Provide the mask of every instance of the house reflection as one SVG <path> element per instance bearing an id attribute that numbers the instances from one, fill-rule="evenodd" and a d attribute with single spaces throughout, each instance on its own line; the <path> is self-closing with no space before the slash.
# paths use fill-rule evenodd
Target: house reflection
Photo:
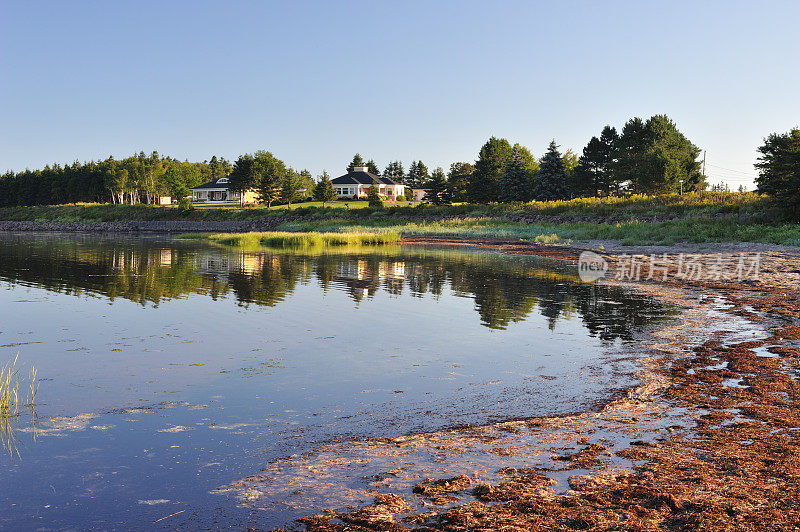
<path id="1" fill-rule="evenodd" d="M 645 325 L 665 319 L 672 311 L 650 298 L 610 286 L 580 283 L 575 277 L 533 258 L 469 252 L 434 250 L 308 254 L 283 252 L 247 252 L 235 249 L 209 247 L 198 243 L 167 240 L 66 238 L 57 236 L 7 235 L 0 238 L 0 278 L 73 295 L 85 293 L 102 294 L 110 299 L 125 298 L 146 305 L 195 293 L 215 298 L 232 296 L 241 305 L 275 306 L 290 296 L 299 285 L 317 284 L 324 290 L 342 290 L 357 304 L 374 297 L 380 290 L 397 298 L 407 290 L 409 296 L 438 298 L 445 293 L 471 299 L 483 325 L 495 329 L 504 329 L 537 313 L 545 318 L 551 329 L 562 319 L 579 318 L 590 332 L 606 340 L 629 339 Z"/>

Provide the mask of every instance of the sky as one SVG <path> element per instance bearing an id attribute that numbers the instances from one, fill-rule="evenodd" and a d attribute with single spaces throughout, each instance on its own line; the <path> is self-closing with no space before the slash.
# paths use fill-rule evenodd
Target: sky
<path id="1" fill-rule="evenodd" d="M 786 131 L 800 124 L 800 2 L 662 1 L 368 1 L 148 2 L 0 0 L 0 172 L 153 151 L 176 158 L 202 162 L 215 154 L 234 160 L 238 155 L 265 148 L 294 168 L 340 175 L 356 151 L 384 167 L 390 160 L 423 160 L 430 169 L 457 161 L 475 161 L 480 146 L 492 135 L 519 142 L 540 157 L 551 140 L 578 153 L 607 123 L 620 129 L 630 117 L 667 113 L 690 140 L 706 152 L 708 180 L 752 188 L 758 147 L 769 133 Z"/>

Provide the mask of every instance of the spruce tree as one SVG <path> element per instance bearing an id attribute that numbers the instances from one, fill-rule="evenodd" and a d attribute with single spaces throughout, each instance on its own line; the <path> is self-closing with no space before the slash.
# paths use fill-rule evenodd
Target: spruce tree
<path id="1" fill-rule="evenodd" d="M 479 153 L 479 157 L 475 164 L 475 170 L 468 184 L 467 191 L 470 201 L 478 203 L 487 203 L 499 200 L 500 179 L 513 149 L 507 140 L 491 137 L 482 147 Z"/>
<path id="2" fill-rule="evenodd" d="M 606 188 L 605 183 L 606 182 L 604 165 L 605 161 L 603 145 L 598 137 L 592 137 L 586 147 L 584 147 L 575 173 L 575 177 L 571 187 L 573 194 L 578 197 L 596 196 L 601 195 Z"/>
<path id="3" fill-rule="evenodd" d="M 444 171 L 441 167 L 437 167 L 430 176 L 425 186 L 426 190 L 425 201 L 434 205 L 443 205 L 451 203 L 450 194 Z"/>
<path id="4" fill-rule="evenodd" d="M 361 167 L 365 166 L 365 162 L 359 153 L 356 153 L 350 163 L 347 167 L 347 173 L 352 172 L 355 167 Z"/>
<path id="5" fill-rule="evenodd" d="M 408 173 L 407 186 L 413 189 L 424 188 L 429 178 L 428 167 L 420 160 L 412 162 Z"/>
<path id="6" fill-rule="evenodd" d="M 759 170 L 759 175 L 756 179 L 758 192 L 768 194 L 772 199 L 785 208 L 796 219 L 800 219 L 800 129 L 794 128 L 787 133 L 781 134 L 773 133 L 766 138 L 763 145 L 758 148 L 760 155 L 755 166 Z"/>
<path id="7" fill-rule="evenodd" d="M 467 201 L 467 186 L 475 167 L 472 164 L 463 162 L 451 163 L 447 179 L 452 201 L 461 202 Z"/>
<path id="8" fill-rule="evenodd" d="M 377 165 L 374 161 L 375 160 L 370 159 L 365 165 L 368 169 L 369 172 L 377 176 L 381 175 L 380 171 Z"/>
<path id="9" fill-rule="evenodd" d="M 509 203 L 514 202 L 521 202 L 527 200 L 530 190 L 529 188 L 530 178 L 528 173 L 523 165 L 518 149 L 515 145 L 511 156 L 507 163 L 500 181 L 500 201 Z"/>
<path id="10" fill-rule="evenodd" d="M 564 168 L 562 157 L 554 140 L 550 144 L 547 152 L 541 159 L 539 172 L 534 183 L 534 198 L 539 201 L 547 201 L 569 199 L 569 191 L 567 187 L 567 175 Z"/>
<path id="11" fill-rule="evenodd" d="M 369 207 L 374 208 L 382 209 L 384 205 L 379 193 L 379 183 L 375 180 L 373 180 L 373 183 L 369 190 L 367 195 L 368 203 Z"/>
<path id="12" fill-rule="evenodd" d="M 389 162 L 383 173 L 383 176 L 391 179 L 400 184 L 403 184 L 405 181 L 405 174 L 403 166 L 400 161 Z"/>
<path id="13" fill-rule="evenodd" d="M 319 180 L 314 187 L 313 196 L 315 200 L 322 202 L 323 209 L 325 207 L 325 203 L 333 201 L 336 199 L 336 193 L 327 172 L 323 170 L 323 172 Z"/>

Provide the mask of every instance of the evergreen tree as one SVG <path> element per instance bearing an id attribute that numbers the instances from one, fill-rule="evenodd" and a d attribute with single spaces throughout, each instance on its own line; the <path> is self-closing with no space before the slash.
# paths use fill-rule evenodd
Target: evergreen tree
<path id="1" fill-rule="evenodd" d="M 518 156 L 528 176 L 527 193 L 523 201 L 530 201 L 533 197 L 533 187 L 536 175 L 538 174 L 539 168 L 539 164 L 535 157 L 531 153 L 528 148 L 516 142 L 513 147 L 518 151 Z"/>
<path id="2" fill-rule="evenodd" d="M 373 184 L 369 189 L 367 196 L 368 202 L 369 207 L 383 209 L 383 201 L 379 194 L 379 183 L 375 180 L 373 180 Z"/>
<path id="3" fill-rule="evenodd" d="M 238 157 L 229 176 L 229 190 L 240 193 L 240 203 L 243 203 L 244 197 L 243 193 L 248 190 L 258 188 L 259 184 L 255 169 L 254 161 L 252 156 L 248 154 L 243 154 Z"/>
<path id="4" fill-rule="evenodd" d="M 410 166 L 406 185 L 412 189 L 417 189 L 424 188 L 429 178 L 428 167 L 421 161 L 413 161 Z"/>
<path id="5" fill-rule="evenodd" d="M 487 203 L 499 200 L 500 180 L 512 151 L 511 146 L 507 140 L 491 137 L 482 147 L 479 153 L 479 157 L 475 164 L 475 170 L 468 184 L 467 191 L 470 201 L 478 203 Z"/>
<path id="6" fill-rule="evenodd" d="M 599 148 L 602 159 L 602 172 L 598 181 L 599 191 L 601 195 L 606 196 L 619 194 L 622 189 L 620 183 L 615 179 L 613 170 L 616 160 L 616 155 L 617 145 L 619 141 L 619 135 L 614 127 L 607 125 L 603 129 L 599 138 L 600 144 Z"/>
<path id="7" fill-rule="evenodd" d="M 596 137 L 592 137 L 586 147 L 584 148 L 575 173 L 575 179 L 571 184 L 571 188 L 574 196 L 578 197 L 597 196 L 601 194 L 601 190 L 603 190 L 605 181 L 603 147 L 600 140 Z"/>
<path id="8" fill-rule="evenodd" d="M 795 219 L 800 218 L 800 129 L 796 128 L 784 134 L 773 133 L 765 139 L 763 145 L 758 148 L 760 155 L 755 166 L 759 170 L 759 175 L 756 180 L 758 191 L 770 196 L 789 211 Z"/>
<path id="9" fill-rule="evenodd" d="M 451 163 L 447 179 L 452 197 L 452 201 L 459 202 L 467 201 L 467 186 L 475 167 L 472 164 L 463 162 Z"/>
<path id="10" fill-rule="evenodd" d="M 541 159 L 539 172 L 535 181 L 533 193 L 536 200 L 541 201 L 563 200 L 569 198 L 569 191 L 567 187 L 567 175 L 564 168 L 562 157 L 554 140 L 550 144 L 547 152 Z"/>
<path id="11" fill-rule="evenodd" d="M 707 185 L 700 171 L 700 163 L 697 159 L 701 150 L 693 144 L 680 132 L 672 121 L 666 115 L 655 115 L 645 123 L 639 118 L 633 118 L 626 123 L 616 144 L 614 154 L 615 160 L 612 167 L 613 182 L 635 193 L 661 193 L 679 190 L 682 180 L 684 190 L 704 190 Z"/>
<path id="12" fill-rule="evenodd" d="M 323 170 L 323 172 L 314 188 L 313 196 L 315 200 L 322 202 L 324 209 L 325 203 L 333 201 L 336 199 L 336 193 L 327 172 Z"/>
<path id="13" fill-rule="evenodd" d="M 512 155 L 509 159 L 503 173 L 500 184 L 500 201 L 509 203 L 527 201 L 530 191 L 530 177 L 528 172 L 524 166 L 520 156 L 518 147 L 516 145 L 512 151 Z"/>
<path id="14" fill-rule="evenodd" d="M 434 205 L 443 205 L 451 203 L 451 198 L 445 174 L 441 167 L 437 167 L 430 176 L 425 186 L 426 190 L 425 201 Z"/>
<path id="15" fill-rule="evenodd" d="M 405 174 L 403 166 L 400 161 L 395 161 L 389 163 L 383 173 L 383 176 L 391 179 L 400 184 L 405 183 Z"/>
<path id="16" fill-rule="evenodd" d="M 361 167 L 365 166 L 365 162 L 359 153 L 356 153 L 350 163 L 347 167 L 347 173 L 352 172 L 355 167 Z"/>
<path id="17" fill-rule="evenodd" d="M 381 175 L 380 171 L 377 165 L 374 161 L 375 160 L 370 159 L 366 164 L 365 166 L 367 166 L 369 172 L 377 176 Z"/>

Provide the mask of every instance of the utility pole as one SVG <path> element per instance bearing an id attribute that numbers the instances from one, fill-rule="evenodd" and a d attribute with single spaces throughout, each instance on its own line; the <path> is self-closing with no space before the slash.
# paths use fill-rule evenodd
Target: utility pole
<path id="1" fill-rule="evenodd" d="M 704 154 L 703 158 L 702 169 L 702 173 L 705 178 L 706 160 L 706 151 L 704 150 L 703 154 Z"/>

